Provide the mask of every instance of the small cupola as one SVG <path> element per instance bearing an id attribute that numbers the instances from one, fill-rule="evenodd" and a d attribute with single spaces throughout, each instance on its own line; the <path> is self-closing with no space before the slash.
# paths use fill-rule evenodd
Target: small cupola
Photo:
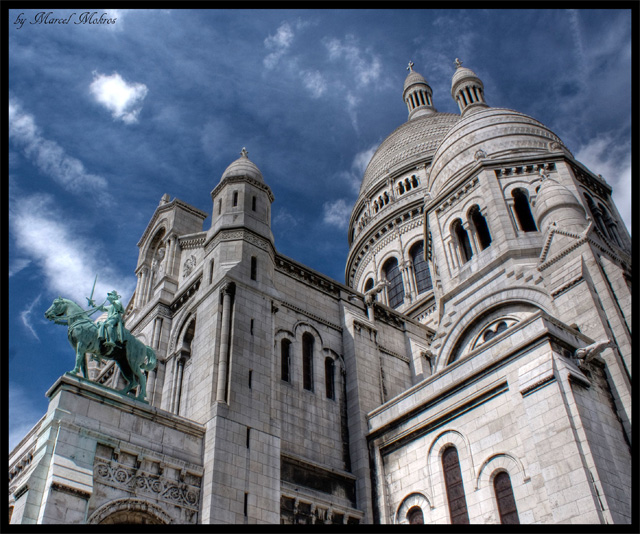
<path id="1" fill-rule="evenodd" d="M 274 200 L 272 192 L 266 184 L 259 168 L 249 159 L 247 150 L 243 147 L 239 157 L 228 166 L 223 173 L 219 183 L 210 194 L 213 202 L 212 225 L 209 234 L 214 235 L 223 228 L 236 228 L 245 227 L 257 234 L 265 237 L 273 243 L 273 236 L 270 228 L 271 218 L 271 205 Z"/>
<path id="2" fill-rule="evenodd" d="M 437 111 L 433 105 L 432 98 L 432 90 L 423 76 L 413 70 L 414 62 L 409 62 L 407 69 L 409 73 L 404 83 L 403 98 L 407 106 L 409 113 L 409 120 L 422 116 L 433 114 Z"/>
<path id="3" fill-rule="evenodd" d="M 486 103 L 484 96 L 484 87 L 482 82 L 478 76 L 471 70 L 462 66 L 462 62 L 456 57 L 455 64 L 457 67 L 452 79 L 451 95 L 458 105 L 463 116 L 470 110 L 485 108 L 489 107 Z"/>

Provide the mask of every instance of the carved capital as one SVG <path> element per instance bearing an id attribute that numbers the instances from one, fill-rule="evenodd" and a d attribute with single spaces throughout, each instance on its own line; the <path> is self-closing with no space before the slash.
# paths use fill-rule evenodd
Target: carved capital
<path id="1" fill-rule="evenodd" d="M 221 294 L 226 295 L 233 296 L 235 294 L 235 290 L 236 286 L 234 282 L 227 282 L 229 283 L 225 283 L 221 289 Z"/>

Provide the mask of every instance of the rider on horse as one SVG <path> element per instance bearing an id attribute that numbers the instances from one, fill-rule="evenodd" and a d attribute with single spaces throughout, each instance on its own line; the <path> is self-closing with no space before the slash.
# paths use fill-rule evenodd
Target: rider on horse
<path id="1" fill-rule="evenodd" d="M 101 305 L 97 308 L 103 311 L 107 311 L 107 319 L 103 322 L 98 323 L 98 335 L 100 339 L 108 349 L 107 354 L 111 352 L 115 346 L 117 342 L 122 343 L 124 338 L 123 333 L 123 322 L 122 317 L 124 313 L 124 308 L 120 301 L 120 295 L 114 290 L 107 294 L 107 300 L 112 304 L 109 306 Z"/>

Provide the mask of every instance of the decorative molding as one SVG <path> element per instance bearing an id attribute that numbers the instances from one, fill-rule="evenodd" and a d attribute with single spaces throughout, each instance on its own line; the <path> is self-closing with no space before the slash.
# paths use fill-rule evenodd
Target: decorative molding
<path id="1" fill-rule="evenodd" d="M 169 308 L 174 315 L 198 290 L 202 280 L 202 276 L 199 276 L 193 283 L 188 286 L 185 290 L 175 297 L 174 301 L 169 305 Z"/>
<path id="2" fill-rule="evenodd" d="M 405 326 L 405 323 L 402 315 L 395 312 L 388 308 L 382 306 L 374 302 L 374 318 L 380 320 L 396 328 L 404 330 Z"/>
<path id="3" fill-rule="evenodd" d="M 202 233 L 188 235 L 184 236 L 178 238 L 178 244 L 182 250 L 189 249 L 200 248 L 204 245 L 206 237 L 206 232 L 200 232 Z"/>
<path id="4" fill-rule="evenodd" d="M 325 325 L 341 333 L 343 332 L 343 328 L 340 326 L 332 323 L 316 315 L 310 313 L 294 305 L 283 301 L 279 303 L 284 307 L 289 309 L 295 312 L 303 315 L 317 322 Z"/>
<path id="5" fill-rule="evenodd" d="M 112 461 L 107 461 L 97 458 L 94 467 L 94 480 L 106 485 L 127 491 L 139 495 L 147 495 L 173 505 L 198 511 L 199 507 L 201 487 L 201 478 L 189 473 L 191 483 L 174 481 L 161 476 L 143 472 L 137 469 Z"/>
<path id="6" fill-rule="evenodd" d="M 223 187 L 224 188 L 227 184 L 238 183 L 247 183 L 261 190 L 267 194 L 271 203 L 274 203 L 275 198 L 270 188 L 266 184 L 247 175 L 243 175 L 241 176 L 232 176 L 224 178 L 211 192 L 211 198 L 214 199 Z"/>
<path id="7" fill-rule="evenodd" d="M 305 283 L 327 294 L 337 298 L 340 298 L 340 288 L 333 280 L 309 269 L 282 256 L 278 255 L 275 260 L 275 266 L 276 270 Z"/>
<path id="8" fill-rule="evenodd" d="M 527 387 L 520 391 L 522 397 L 528 396 L 530 394 L 556 381 L 556 377 L 554 375 L 550 375 Z"/>
<path id="9" fill-rule="evenodd" d="M 74 496 L 85 500 L 89 500 L 92 496 L 92 492 L 88 491 L 81 490 L 81 489 L 62 484 L 58 482 L 51 482 L 51 489 L 65 493 L 70 494 Z"/>
<path id="10" fill-rule="evenodd" d="M 204 220 L 208 217 L 208 214 L 176 198 L 170 202 L 159 206 L 154 213 L 137 245 L 139 248 L 145 242 L 159 218 L 161 214 L 171 211 L 178 207 L 191 214 Z"/>
<path id="11" fill-rule="evenodd" d="M 435 213 L 440 213 L 445 211 L 458 202 L 458 200 L 467 194 L 479 184 L 479 176 L 476 175 L 465 183 L 461 185 L 442 200 L 435 208 Z"/>
<path id="12" fill-rule="evenodd" d="M 543 163 L 530 164 L 514 165 L 494 169 L 495 175 L 499 178 L 508 176 L 527 175 L 531 174 L 538 176 L 537 174 L 540 170 L 547 171 L 555 171 L 556 169 L 555 162 Z"/>
<path id="13" fill-rule="evenodd" d="M 382 346 L 383 345 L 378 345 L 379 350 L 383 353 L 398 359 L 408 364 L 410 363 L 410 361 L 408 357 L 395 352 Z"/>

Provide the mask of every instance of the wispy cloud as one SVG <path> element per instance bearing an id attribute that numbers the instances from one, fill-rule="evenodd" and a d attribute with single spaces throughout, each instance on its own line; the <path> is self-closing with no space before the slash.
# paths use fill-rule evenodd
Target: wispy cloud
<path id="1" fill-rule="evenodd" d="M 100 246 L 88 238 L 79 235 L 77 229 L 80 225 L 62 216 L 54 205 L 51 198 L 45 195 L 15 198 L 10 205 L 10 230 L 21 253 L 34 261 L 42 270 L 48 291 L 55 296 L 65 296 L 83 305 L 93 284 L 95 276 L 99 274 L 96 294 L 98 298 L 114 288 L 127 299 L 133 293 L 134 281 L 128 277 L 123 277 L 117 274 L 104 258 L 105 252 Z"/>
<path id="2" fill-rule="evenodd" d="M 116 72 L 109 76 L 95 72 L 93 81 L 90 85 L 90 91 L 96 101 L 112 113 L 113 118 L 121 120 L 127 124 L 131 124 L 138 121 L 138 116 L 142 108 L 143 102 L 148 92 L 147 86 L 142 83 L 129 83 L 124 80 L 119 73 Z"/>
<path id="3" fill-rule="evenodd" d="M 107 182 L 103 177 L 87 172 L 82 162 L 76 158 L 71 156 L 56 142 L 44 137 L 36 123 L 34 116 L 24 111 L 18 101 L 14 98 L 10 98 L 9 105 L 9 132 L 10 140 L 23 149 L 25 155 L 36 164 L 41 171 L 67 190 L 75 194 L 82 194 L 103 192 L 106 188 Z"/>
<path id="4" fill-rule="evenodd" d="M 13 276 L 28 266 L 31 262 L 31 260 L 23 258 L 19 258 L 9 262 L 9 277 Z"/>
<path id="5" fill-rule="evenodd" d="M 343 41 L 336 38 L 325 39 L 324 44 L 328 51 L 330 60 L 344 60 L 347 66 L 353 73 L 354 82 L 360 87 L 367 86 L 380 80 L 382 65 L 378 56 L 370 51 L 361 49 L 358 42 L 354 35 L 347 35 Z"/>
<path id="6" fill-rule="evenodd" d="M 284 22 L 277 28 L 275 35 L 270 35 L 264 40 L 264 44 L 267 49 L 272 51 L 264 58 L 263 63 L 267 69 L 273 69 L 278 63 L 281 57 L 286 53 L 294 39 L 294 32 L 291 26 L 288 22 Z"/>
<path id="7" fill-rule="evenodd" d="M 347 229 L 354 202 L 359 190 L 363 174 L 378 146 L 377 144 L 356 154 L 352 162 L 350 169 L 339 173 L 336 179 L 343 183 L 346 183 L 351 191 L 351 195 L 345 198 L 339 198 L 334 201 L 327 202 L 323 204 L 323 223 L 330 225 L 342 230 Z"/>
<path id="8" fill-rule="evenodd" d="M 39 338 L 32 325 L 31 314 L 34 307 L 37 304 L 41 297 L 40 293 L 33 302 L 24 309 L 20 314 L 20 318 L 23 324 L 28 331 L 40 342 Z"/>
<path id="9" fill-rule="evenodd" d="M 303 70 L 300 74 L 303 84 L 310 93 L 313 98 L 318 98 L 324 94 L 327 89 L 327 82 L 323 75 L 318 71 Z"/>
<path id="10" fill-rule="evenodd" d="M 346 199 L 337 199 L 337 200 L 324 203 L 323 206 L 323 222 L 331 226 L 334 226 L 339 229 L 347 229 L 352 207 L 351 203 L 347 203 Z"/>

